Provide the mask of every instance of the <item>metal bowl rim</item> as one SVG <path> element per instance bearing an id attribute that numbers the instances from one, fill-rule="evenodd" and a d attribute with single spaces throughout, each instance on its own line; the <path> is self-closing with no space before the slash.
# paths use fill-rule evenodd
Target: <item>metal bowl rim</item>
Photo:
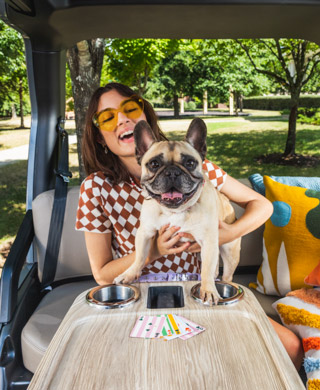
<path id="1" fill-rule="evenodd" d="M 216 284 L 224 285 L 228 285 L 233 287 L 237 290 L 236 294 L 228 298 L 221 298 L 218 303 L 218 305 L 223 305 L 232 304 L 236 303 L 243 298 L 244 292 L 243 288 L 237 284 L 232 282 L 215 281 Z M 203 302 L 200 298 L 200 297 L 196 295 L 197 289 L 198 291 L 202 283 L 196 283 L 191 289 L 191 297 L 204 305 L 210 306 L 207 302 Z"/>
<path id="2" fill-rule="evenodd" d="M 137 301 L 140 297 L 140 290 L 136 287 L 132 285 L 126 284 L 108 284 L 104 285 L 95 287 L 88 292 L 86 296 L 86 300 L 89 305 L 93 306 L 98 308 L 109 309 L 121 308 L 129 305 Z M 118 302 L 102 302 L 94 298 L 94 294 L 95 294 L 100 290 L 104 289 L 109 287 L 123 287 L 128 288 L 133 291 L 133 293 L 131 297 L 125 300 Z"/>

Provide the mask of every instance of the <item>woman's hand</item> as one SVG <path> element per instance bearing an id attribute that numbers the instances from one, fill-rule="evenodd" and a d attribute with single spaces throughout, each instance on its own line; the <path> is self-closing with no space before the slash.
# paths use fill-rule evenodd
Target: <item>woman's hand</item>
<path id="1" fill-rule="evenodd" d="M 233 241 L 235 238 L 233 234 L 232 223 L 231 225 L 226 223 L 222 221 L 219 221 L 219 246 L 229 242 Z M 191 241 L 187 251 L 190 252 L 196 253 L 201 251 L 201 246 L 197 243 L 192 235 L 188 233 L 180 233 L 180 236 L 183 237 L 187 238 Z M 181 246 L 182 242 L 180 242 Z"/>
<path id="2" fill-rule="evenodd" d="M 178 233 L 180 227 L 175 226 L 171 227 L 169 223 L 160 228 L 159 232 L 155 235 L 150 251 L 148 264 L 154 261 L 158 258 L 165 255 L 172 254 L 180 253 L 186 250 L 190 246 L 190 242 L 181 242 L 180 239 L 186 233 Z"/>
<path id="3" fill-rule="evenodd" d="M 180 236 L 188 239 L 189 241 L 190 239 L 190 245 L 187 249 L 187 251 L 192 253 L 196 253 L 201 251 L 201 247 L 200 246 L 195 240 L 195 239 L 192 234 L 188 233 L 180 233 Z M 181 240 L 178 244 L 180 245 L 184 243 Z"/>

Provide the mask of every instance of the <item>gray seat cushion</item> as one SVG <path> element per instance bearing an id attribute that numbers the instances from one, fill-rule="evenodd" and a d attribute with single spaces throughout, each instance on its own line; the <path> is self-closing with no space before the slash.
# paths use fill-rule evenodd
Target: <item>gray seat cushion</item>
<path id="1" fill-rule="evenodd" d="M 26 368 L 30 371 L 34 373 L 49 344 L 60 324 L 76 297 L 81 293 L 97 285 L 95 281 L 91 280 L 66 284 L 58 287 L 49 292 L 42 300 L 22 331 L 21 342 L 23 362 Z"/>

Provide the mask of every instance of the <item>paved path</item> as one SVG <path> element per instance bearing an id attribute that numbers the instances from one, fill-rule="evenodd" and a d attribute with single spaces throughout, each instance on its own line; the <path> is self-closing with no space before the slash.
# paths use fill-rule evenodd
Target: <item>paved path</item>
<path id="1" fill-rule="evenodd" d="M 25 145 L 17 147 L 8 149 L 1 151 L 0 152 L 0 167 L 17 161 L 23 160 L 27 160 L 28 158 L 28 153 L 29 145 Z M 76 135 L 73 135 L 69 136 L 69 144 L 73 144 L 76 143 Z"/>

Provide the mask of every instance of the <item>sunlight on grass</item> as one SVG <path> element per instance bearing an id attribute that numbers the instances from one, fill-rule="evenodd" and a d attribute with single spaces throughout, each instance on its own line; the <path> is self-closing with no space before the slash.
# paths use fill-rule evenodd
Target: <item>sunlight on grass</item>
<path id="1" fill-rule="evenodd" d="M 16 163 L 0 167 L 0 244 L 8 240 L 14 238 L 25 214 L 26 188 L 27 166 L 27 161 L 21 161 Z"/>
<path id="2" fill-rule="evenodd" d="M 29 142 L 30 131 L 29 129 L 25 129 L 5 130 L 0 128 L 0 150 L 3 150 L 28 144 Z"/>
<path id="3" fill-rule="evenodd" d="M 257 173 L 274 175 L 305 176 L 320 176 L 320 167 L 312 168 L 285 166 L 270 164 L 259 164 L 255 161 L 255 157 L 276 152 L 282 153 L 284 151 L 287 135 L 287 122 L 277 121 L 271 122 L 267 121 L 255 121 L 227 124 L 229 127 L 222 127 L 220 123 L 208 123 L 207 149 L 207 158 L 223 168 L 227 173 L 236 178 L 246 178 L 252 174 Z M 320 126 L 304 125 L 297 125 L 296 152 L 299 154 L 320 155 Z M 181 140 L 185 137 L 186 131 L 172 131 L 166 133 L 169 139 Z"/>

